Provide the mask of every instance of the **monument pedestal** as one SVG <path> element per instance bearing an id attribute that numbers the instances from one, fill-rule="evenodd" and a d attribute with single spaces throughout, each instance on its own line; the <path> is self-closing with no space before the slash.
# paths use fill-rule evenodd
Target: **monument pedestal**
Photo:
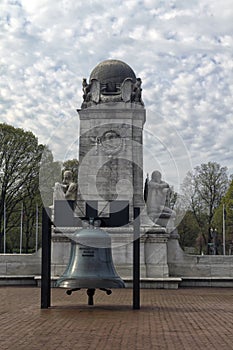
<path id="1" fill-rule="evenodd" d="M 146 227 L 142 227 L 140 231 L 141 238 L 140 239 L 140 274 L 141 278 L 164 278 L 169 277 L 168 259 L 167 252 L 167 246 L 168 240 L 170 235 L 166 232 L 164 228 L 159 227 L 155 227 L 150 229 L 149 234 Z M 114 264 L 119 274 L 124 278 L 129 278 L 133 273 L 133 247 L 132 234 L 127 234 L 128 244 L 126 240 L 124 245 L 121 245 L 114 249 L 113 250 L 113 258 Z M 112 238 L 113 242 L 116 238 L 115 234 Z M 122 240 L 122 236 L 118 238 Z"/>
<path id="2" fill-rule="evenodd" d="M 71 245 L 70 240 L 65 234 L 61 233 L 53 233 L 52 235 L 51 250 L 51 274 L 53 277 L 57 277 L 63 274 L 64 271 L 69 261 L 70 253 L 70 249 Z M 76 232 L 75 231 L 74 229 L 72 233 Z"/>
<path id="3" fill-rule="evenodd" d="M 146 237 L 144 245 L 145 256 L 146 276 L 147 278 L 169 277 L 168 259 L 167 252 L 167 243 L 169 238 L 169 234 L 165 233 L 160 228 L 160 232 L 153 232 L 153 230 L 146 234 Z"/>

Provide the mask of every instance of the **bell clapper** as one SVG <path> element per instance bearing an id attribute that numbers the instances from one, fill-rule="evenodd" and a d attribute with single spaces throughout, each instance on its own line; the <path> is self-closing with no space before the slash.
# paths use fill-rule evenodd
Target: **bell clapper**
<path id="1" fill-rule="evenodd" d="M 94 305 L 94 301 L 93 297 L 95 293 L 95 289 L 87 289 L 88 301 L 88 305 Z"/>
<path id="2" fill-rule="evenodd" d="M 86 294 L 87 292 L 88 298 L 88 305 L 94 305 L 94 301 L 93 297 L 95 293 L 95 290 L 97 289 L 92 288 L 88 288 Z M 74 288 L 72 289 L 68 289 L 66 292 L 67 295 L 71 295 L 72 293 L 72 292 L 80 290 L 82 288 Z M 106 292 L 107 295 L 111 295 L 112 294 L 112 290 L 104 288 L 98 288 L 102 291 Z"/>

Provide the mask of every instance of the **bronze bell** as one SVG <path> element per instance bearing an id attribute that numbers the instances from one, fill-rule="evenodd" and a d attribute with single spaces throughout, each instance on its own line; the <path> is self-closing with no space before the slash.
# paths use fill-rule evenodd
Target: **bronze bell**
<path id="1" fill-rule="evenodd" d="M 71 238 L 71 245 L 70 258 L 66 269 L 62 276 L 58 280 L 56 284 L 57 287 L 66 288 L 68 289 L 66 293 L 70 295 L 74 291 L 84 288 L 88 289 L 87 294 L 89 298 L 89 305 L 93 305 L 93 297 L 96 288 L 106 291 L 107 295 L 111 294 L 110 288 L 124 288 L 125 286 L 123 281 L 116 272 L 112 259 L 111 242 L 111 238 L 109 234 L 97 227 L 90 226 L 89 228 L 84 228 L 75 232 Z"/>

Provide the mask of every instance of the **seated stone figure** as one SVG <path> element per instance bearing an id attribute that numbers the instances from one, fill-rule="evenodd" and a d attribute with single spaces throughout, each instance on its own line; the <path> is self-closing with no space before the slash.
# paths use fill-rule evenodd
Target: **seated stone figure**
<path id="1" fill-rule="evenodd" d="M 62 183 L 55 183 L 53 200 L 76 200 L 77 198 L 77 185 L 74 181 L 73 183 L 73 176 L 71 171 L 67 170 L 66 170 L 63 175 L 63 179 Z"/>
<path id="2" fill-rule="evenodd" d="M 166 227 L 169 220 L 175 218 L 175 212 L 169 207 L 170 205 L 171 190 L 169 186 L 166 182 L 161 180 L 161 173 L 158 171 L 154 171 L 152 174 L 151 179 L 148 183 L 146 203 L 147 209 L 147 213 L 150 219 L 155 223 L 161 226 Z"/>

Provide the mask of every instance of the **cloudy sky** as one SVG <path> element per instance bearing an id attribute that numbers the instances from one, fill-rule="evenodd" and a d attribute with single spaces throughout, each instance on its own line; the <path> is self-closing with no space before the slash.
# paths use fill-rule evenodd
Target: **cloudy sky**
<path id="1" fill-rule="evenodd" d="M 70 156 L 77 144 L 79 129 L 79 122 L 76 110 L 82 104 L 82 77 L 88 77 L 93 68 L 101 61 L 111 58 L 119 59 L 128 63 L 142 80 L 143 98 L 147 112 L 147 121 L 145 125 L 145 171 L 151 171 L 155 168 L 160 168 L 169 181 L 173 181 L 174 177 L 183 177 L 188 168 L 210 161 L 215 161 L 229 168 L 229 173 L 233 173 L 232 153 L 233 149 L 233 0 L 188 0 L 166 1 L 148 0 L 140 1 L 132 0 L 128 1 L 98 0 L 88 1 L 66 0 L 0 0 L 0 67 L 1 71 L 0 90 L 0 121 L 31 131 L 39 138 L 39 142 L 48 144 L 52 150 L 56 159 L 63 160 Z"/>

